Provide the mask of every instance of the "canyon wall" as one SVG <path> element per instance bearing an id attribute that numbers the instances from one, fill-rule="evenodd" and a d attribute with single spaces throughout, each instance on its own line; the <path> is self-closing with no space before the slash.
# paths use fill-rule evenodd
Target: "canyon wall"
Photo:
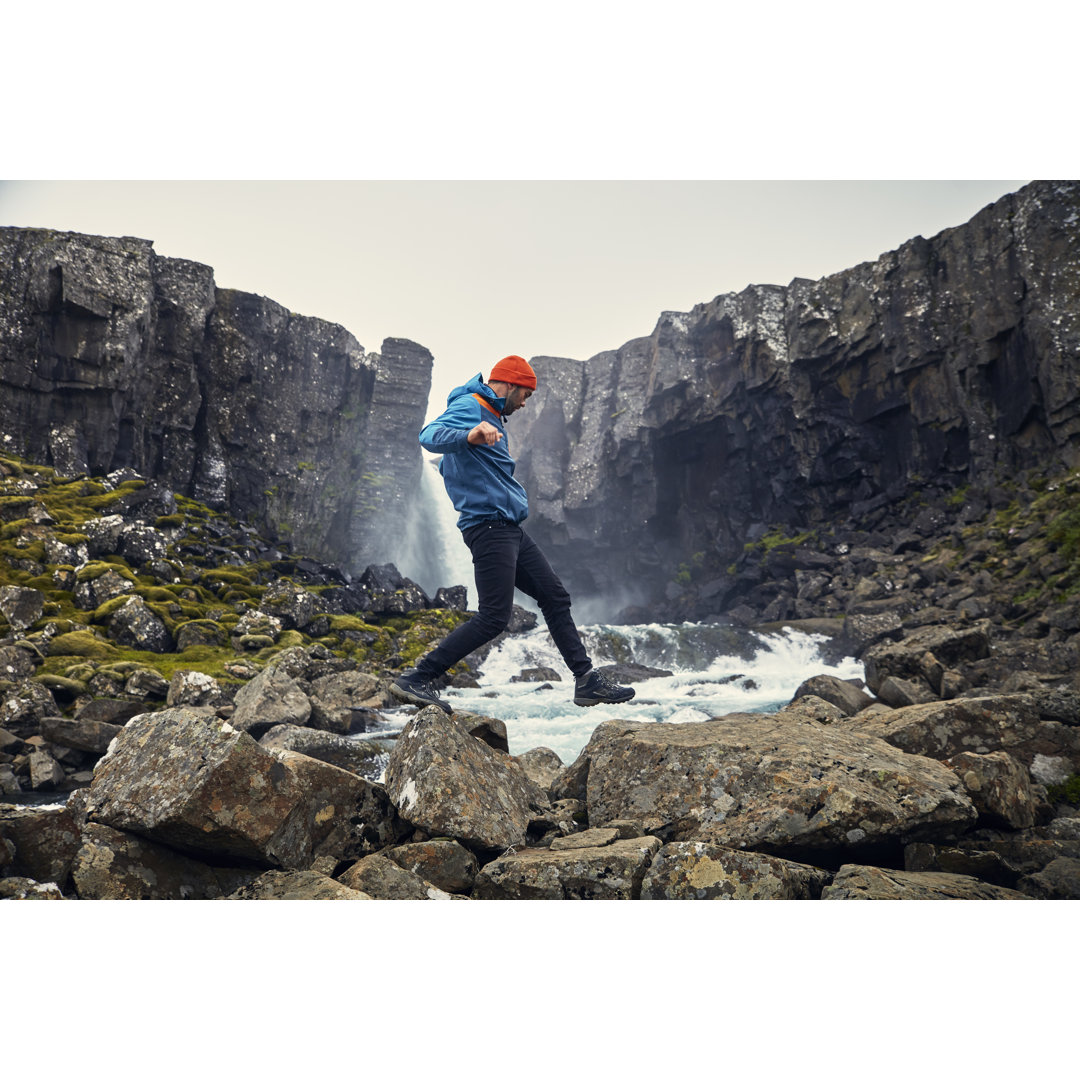
<path id="1" fill-rule="evenodd" d="M 300 550 L 354 571 L 394 557 L 396 539 L 407 527 L 422 460 L 415 434 L 423 424 L 433 358 L 424 347 L 403 339 L 386 339 L 380 353 L 369 353 L 340 325 L 298 315 L 262 296 L 216 287 L 210 266 L 157 255 L 147 240 L 90 236 L 39 229 L 0 228 L 0 442 L 2 448 L 71 475 L 128 469 L 243 518 Z"/>

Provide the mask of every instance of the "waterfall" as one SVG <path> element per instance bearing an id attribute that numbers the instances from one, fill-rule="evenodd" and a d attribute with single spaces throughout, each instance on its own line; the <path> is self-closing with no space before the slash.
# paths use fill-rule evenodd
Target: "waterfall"
<path id="1" fill-rule="evenodd" d="M 469 589 L 471 600 L 476 602 L 471 559 L 456 524 L 457 513 L 445 491 L 442 479 L 438 472 L 438 460 L 425 453 L 418 494 L 417 506 L 395 562 L 401 573 L 421 586 L 432 599 L 439 588 L 462 585 Z"/>

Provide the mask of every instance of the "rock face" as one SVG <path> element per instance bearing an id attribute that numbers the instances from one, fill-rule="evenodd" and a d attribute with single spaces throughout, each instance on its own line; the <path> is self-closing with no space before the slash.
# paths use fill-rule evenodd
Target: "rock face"
<path id="1" fill-rule="evenodd" d="M 1036 182 L 982 210 L 970 222 L 927 239 L 917 237 L 872 261 L 816 281 L 797 279 L 785 286 L 759 285 L 698 305 L 688 313 L 665 312 L 651 335 L 582 362 L 546 357 L 533 359 L 540 383 L 528 410 L 512 419 L 520 478 L 530 493 L 530 528 L 574 593 L 629 599 L 623 583 L 638 580 L 653 599 L 673 582 L 672 568 L 702 553 L 720 577 L 745 544 L 781 522 L 794 532 L 861 514 L 929 485 L 995 484 L 995 473 L 1014 475 L 1028 468 L 1063 471 L 1080 463 L 1080 324 L 1075 301 L 1080 282 L 1080 182 Z M 712 611 L 721 612 L 732 598 L 729 584 L 720 579 L 711 595 Z"/>
<path id="2" fill-rule="evenodd" d="M 408 525 L 409 493 L 420 483 L 421 454 L 415 438 L 425 413 L 432 359 L 427 349 L 401 338 L 386 339 L 379 354 L 366 352 L 342 326 L 294 314 L 268 298 L 216 287 L 210 266 L 157 255 L 146 239 L 99 237 L 37 229 L 0 228 L 0 425 L 7 450 L 49 464 L 67 476 L 129 467 L 173 490 L 226 509 L 321 558 L 355 569 L 394 556 L 387 539 Z M 144 537 L 131 537 L 132 555 L 152 556 L 154 546 Z"/>

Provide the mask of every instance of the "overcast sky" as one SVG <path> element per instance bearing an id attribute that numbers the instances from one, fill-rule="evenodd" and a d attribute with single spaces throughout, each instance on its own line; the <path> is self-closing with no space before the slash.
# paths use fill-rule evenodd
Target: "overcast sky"
<path id="1" fill-rule="evenodd" d="M 511 353 L 583 359 L 651 332 L 662 310 L 680 310 L 752 284 L 787 284 L 793 277 L 817 278 L 877 257 L 919 234 L 928 237 L 965 220 L 1026 180 L 934 181 L 110 181 L 0 182 L 0 225 L 32 226 L 152 240 L 157 253 L 212 265 L 217 285 L 266 295 L 292 311 L 341 323 L 369 350 L 378 350 L 384 337 L 406 337 L 424 345 L 434 354 L 433 399 L 441 406 L 449 389 Z"/>

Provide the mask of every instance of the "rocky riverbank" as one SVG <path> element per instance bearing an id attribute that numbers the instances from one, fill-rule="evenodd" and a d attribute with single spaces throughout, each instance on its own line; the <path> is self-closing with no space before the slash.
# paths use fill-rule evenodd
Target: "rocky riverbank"
<path id="1" fill-rule="evenodd" d="M 863 532 L 824 552 L 818 538 L 777 536 L 747 550 L 735 571 L 750 585 L 730 614 L 749 623 L 800 618 L 864 660 L 864 683 L 814 678 L 776 715 L 734 714 L 695 724 L 603 722 L 577 760 L 565 763 L 543 747 L 512 757 L 501 721 L 431 709 L 417 713 L 396 739 L 383 721 L 387 680 L 464 617 L 465 591 L 450 587 L 431 600 L 389 566 L 370 567 L 359 579 L 266 541 L 252 527 L 128 472 L 71 478 L 11 457 L 0 460 L 0 769 L 0 890 L 10 898 L 950 898 L 1075 898 L 1080 896 L 1080 694 L 1076 682 L 1075 537 L 1069 528 L 1077 478 L 1032 483 L 1001 505 L 959 513 L 944 530 L 933 513 L 911 514 L 908 530 Z"/>

